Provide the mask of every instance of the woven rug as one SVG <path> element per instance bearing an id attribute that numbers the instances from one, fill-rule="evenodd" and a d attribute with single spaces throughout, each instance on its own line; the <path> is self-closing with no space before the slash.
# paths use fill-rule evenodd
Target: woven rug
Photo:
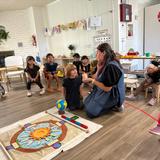
<path id="1" fill-rule="evenodd" d="M 51 109 L 40 113 L 23 120 L 21 120 L 13 124 L 0 129 L 0 160 L 50 160 L 60 153 L 60 152 L 68 150 L 74 147 L 91 135 L 99 130 L 103 126 L 98 124 L 97 124 L 85 119 L 72 114 L 68 112 L 65 113 L 64 116 L 58 115 L 56 108 Z"/>

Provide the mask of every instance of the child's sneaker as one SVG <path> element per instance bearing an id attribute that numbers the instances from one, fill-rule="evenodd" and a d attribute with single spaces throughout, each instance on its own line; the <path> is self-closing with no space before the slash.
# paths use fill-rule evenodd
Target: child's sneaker
<path id="1" fill-rule="evenodd" d="M 40 92 L 40 95 L 43 95 L 45 93 L 45 89 L 43 87 Z"/>
<path id="2" fill-rule="evenodd" d="M 156 103 L 156 98 L 151 98 L 149 102 L 148 103 L 149 105 L 154 106 Z"/>
<path id="3" fill-rule="evenodd" d="M 6 92 L 0 96 L 3 98 L 7 97 L 7 92 Z"/>
<path id="4" fill-rule="evenodd" d="M 157 126 L 149 130 L 149 132 L 156 135 L 160 135 L 160 126 L 158 124 Z"/>
<path id="5" fill-rule="evenodd" d="M 133 101 L 136 100 L 136 96 L 133 95 L 135 94 L 129 94 L 131 95 L 124 97 L 128 100 L 129 100 Z"/>
<path id="6" fill-rule="evenodd" d="M 119 106 L 121 107 L 115 106 L 116 107 L 112 108 L 112 111 L 119 112 L 124 112 L 125 108 L 124 109 L 124 105 Z"/>
<path id="7" fill-rule="evenodd" d="M 32 95 L 31 91 L 28 91 L 27 93 L 27 97 L 31 97 Z"/>
<path id="8" fill-rule="evenodd" d="M 125 108 L 124 105 L 120 105 L 122 106 L 118 107 L 118 111 L 120 112 L 124 112 Z"/>

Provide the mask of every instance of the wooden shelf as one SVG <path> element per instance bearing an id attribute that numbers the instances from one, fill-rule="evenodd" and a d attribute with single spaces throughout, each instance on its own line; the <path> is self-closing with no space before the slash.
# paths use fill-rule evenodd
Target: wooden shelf
<path id="1" fill-rule="evenodd" d="M 158 56 L 156 57 L 117 57 L 120 59 L 160 59 L 160 57 Z"/>
<path id="2" fill-rule="evenodd" d="M 65 67 L 68 63 L 72 63 L 73 62 L 73 58 L 71 57 L 67 57 L 69 58 L 55 58 L 55 62 L 56 62 L 60 65 L 64 66 Z"/>

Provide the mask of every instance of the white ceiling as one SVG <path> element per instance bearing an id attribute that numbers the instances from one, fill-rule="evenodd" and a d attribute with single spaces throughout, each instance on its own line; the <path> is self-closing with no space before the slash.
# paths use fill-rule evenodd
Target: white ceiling
<path id="1" fill-rule="evenodd" d="M 0 11 L 11 10 L 16 10 L 25 9 L 31 6 L 43 6 L 51 2 L 56 1 L 54 0 L 0 0 Z"/>

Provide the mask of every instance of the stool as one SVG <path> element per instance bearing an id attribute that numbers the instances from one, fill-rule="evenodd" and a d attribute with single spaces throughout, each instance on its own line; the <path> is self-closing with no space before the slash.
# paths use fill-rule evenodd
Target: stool
<path id="1" fill-rule="evenodd" d="M 153 84 L 152 88 L 153 87 L 154 87 L 156 91 L 157 104 L 158 103 L 160 102 L 160 84 Z M 145 93 L 145 98 L 147 98 L 148 94 L 148 88 L 146 88 Z"/>
<path id="2" fill-rule="evenodd" d="M 131 89 L 131 94 L 133 94 L 133 89 L 138 87 L 139 84 L 138 79 L 125 78 L 124 81 L 124 82 L 127 88 L 128 84 Z"/>

